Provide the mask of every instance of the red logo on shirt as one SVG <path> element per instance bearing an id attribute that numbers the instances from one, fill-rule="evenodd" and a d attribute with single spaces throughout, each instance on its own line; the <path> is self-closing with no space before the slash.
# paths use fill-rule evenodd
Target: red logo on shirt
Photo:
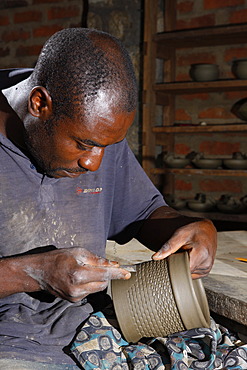
<path id="1" fill-rule="evenodd" d="M 78 195 L 87 194 L 97 194 L 101 193 L 103 189 L 102 187 L 88 188 L 82 189 L 84 188 L 78 187 L 76 188 L 76 192 Z"/>

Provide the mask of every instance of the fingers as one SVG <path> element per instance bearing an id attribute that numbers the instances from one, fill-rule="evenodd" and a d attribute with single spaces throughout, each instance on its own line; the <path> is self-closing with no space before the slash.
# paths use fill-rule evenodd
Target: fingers
<path id="1" fill-rule="evenodd" d="M 209 250 L 208 248 L 201 248 L 195 249 L 197 248 L 190 250 L 190 269 L 192 274 L 192 278 L 195 279 L 203 277 L 208 275 L 212 267 L 213 261 L 213 260 L 210 255 Z"/>
<path id="2" fill-rule="evenodd" d="M 131 275 L 129 271 L 120 268 L 118 263 L 114 261 L 110 261 L 104 258 L 98 256 L 81 247 L 68 248 L 51 251 L 42 256 L 44 259 L 43 264 L 39 265 L 40 273 L 39 285 L 42 290 L 47 290 L 51 293 L 64 299 L 71 301 L 78 301 L 90 294 L 102 290 L 106 288 L 110 280 L 115 279 L 129 279 Z"/>
<path id="3" fill-rule="evenodd" d="M 102 291 L 106 289 L 108 285 L 108 282 L 91 282 L 89 283 L 77 286 L 73 286 L 69 289 L 63 290 L 58 289 L 56 290 L 53 289 L 53 294 L 67 300 L 71 302 L 77 302 L 81 300 L 90 294 L 96 293 Z"/>
<path id="4" fill-rule="evenodd" d="M 80 269 L 83 271 L 76 271 L 73 275 L 72 280 L 67 291 L 62 293 L 64 298 L 72 302 L 76 302 L 82 299 L 88 295 L 94 293 L 101 291 L 107 288 L 110 280 L 117 279 L 129 279 L 131 276 L 130 272 L 123 269 L 111 267 L 100 268 L 92 266 L 86 266 L 86 265 Z"/>
<path id="5" fill-rule="evenodd" d="M 180 229 L 176 231 L 172 237 L 163 245 L 159 251 L 155 253 L 152 257 L 154 260 L 158 260 L 166 258 L 170 255 L 176 252 L 180 249 L 185 249 L 187 250 L 191 248 L 190 236 L 190 232 L 186 230 L 185 229 L 182 233 L 182 227 L 180 231 Z"/>
<path id="6" fill-rule="evenodd" d="M 68 253 L 72 254 L 76 261 L 79 265 L 83 265 L 102 266 L 119 266 L 118 262 L 114 261 L 110 261 L 106 258 L 100 257 L 81 247 L 73 247 L 68 250 Z"/>
<path id="7" fill-rule="evenodd" d="M 112 266 L 109 267 L 105 266 L 101 266 L 85 265 L 71 273 L 70 278 L 70 283 L 73 284 L 85 284 L 89 282 L 101 282 L 118 279 L 129 279 L 131 275 L 130 272 L 121 268 Z"/>
<path id="8" fill-rule="evenodd" d="M 126 279 L 130 278 L 131 274 L 127 271 L 123 269 L 116 267 L 98 267 L 94 266 L 84 265 L 79 268 L 72 271 L 71 270 L 68 276 L 68 279 L 62 282 L 61 280 L 55 281 L 51 284 L 46 284 L 46 289 L 50 291 L 50 293 L 72 302 L 76 302 L 86 297 L 87 295 L 101 291 L 107 288 L 110 280 L 115 279 Z"/>
<path id="9" fill-rule="evenodd" d="M 193 279 L 200 278 L 208 275 L 212 267 L 216 251 L 217 241 L 217 232 L 211 221 L 207 220 L 204 220 L 195 222 L 182 227 L 176 231 L 172 237 L 165 243 L 159 251 L 154 254 L 152 258 L 155 260 L 159 260 L 165 258 L 181 249 L 190 251 L 190 268 Z"/>
<path id="10" fill-rule="evenodd" d="M 74 249 L 75 254 L 74 257 L 76 261 L 81 268 L 77 269 L 72 276 L 76 280 L 77 278 L 80 283 L 90 281 L 102 281 L 116 279 L 129 279 L 131 275 L 129 271 L 119 268 L 119 263 L 115 261 L 110 261 L 107 259 L 96 255 L 83 248 L 77 248 L 70 249 L 72 250 Z M 86 281 L 83 280 L 86 279 Z"/>

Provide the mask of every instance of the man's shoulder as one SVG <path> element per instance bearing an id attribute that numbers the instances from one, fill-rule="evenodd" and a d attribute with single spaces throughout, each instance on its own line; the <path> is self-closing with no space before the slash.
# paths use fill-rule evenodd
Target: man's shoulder
<path id="1" fill-rule="evenodd" d="M 33 68 L 12 68 L 10 69 L 0 69 L 0 90 L 5 89 L 18 83 L 24 80 L 30 76 L 33 70 Z"/>

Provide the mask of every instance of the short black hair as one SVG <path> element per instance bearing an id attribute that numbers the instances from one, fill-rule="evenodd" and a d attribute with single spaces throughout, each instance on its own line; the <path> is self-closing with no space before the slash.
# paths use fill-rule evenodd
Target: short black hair
<path id="1" fill-rule="evenodd" d="M 85 110 L 87 105 L 95 99 L 99 90 L 103 89 L 107 91 L 115 91 L 118 96 L 116 109 L 120 112 L 131 112 L 136 109 L 137 99 L 137 84 L 133 66 L 128 52 L 120 41 L 111 35 L 105 32 L 93 29 L 81 28 L 67 28 L 52 35 L 44 45 L 30 79 L 32 87 L 37 86 L 44 86 L 52 97 L 54 112 L 55 116 L 68 115 L 66 116 L 73 117 L 76 106 L 82 106 Z"/>

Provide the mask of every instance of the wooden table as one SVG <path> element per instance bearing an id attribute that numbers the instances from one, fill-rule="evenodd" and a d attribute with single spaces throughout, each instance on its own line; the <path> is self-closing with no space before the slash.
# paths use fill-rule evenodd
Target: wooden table
<path id="1" fill-rule="evenodd" d="M 227 232 L 218 232 L 218 248 L 215 263 L 208 277 L 203 279 L 204 286 L 207 294 L 210 310 L 216 314 L 216 320 L 218 315 L 222 316 L 224 324 L 224 318 L 228 319 L 231 326 L 240 327 L 237 329 L 247 335 L 247 263 L 239 261 L 235 258 L 247 258 L 247 231 L 229 231 Z"/>

